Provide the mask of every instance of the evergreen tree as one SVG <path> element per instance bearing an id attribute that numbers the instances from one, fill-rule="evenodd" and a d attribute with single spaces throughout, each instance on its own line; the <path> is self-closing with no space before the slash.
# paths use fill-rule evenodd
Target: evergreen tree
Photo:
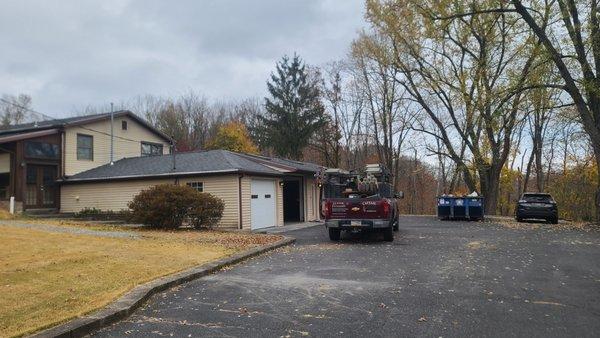
<path id="1" fill-rule="evenodd" d="M 264 147 L 270 147 L 277 155 L 298 160 L 302 159 L 302 150 L 309 144 L 310 140 L 324 124 L 324 108 L 320 100 L 320 94 L 317 81 L 311 78 L 304 63 L 297 54 L 291 60 L 285 55 L 276 66 L 276 72 L 271 74 L 271 79 L 266 83 L 271 97 L 265 98 L 265 106 L 266 112 L 264 116 L 259 116 L 253 135 L 257 135 L 259 143 Z"/>

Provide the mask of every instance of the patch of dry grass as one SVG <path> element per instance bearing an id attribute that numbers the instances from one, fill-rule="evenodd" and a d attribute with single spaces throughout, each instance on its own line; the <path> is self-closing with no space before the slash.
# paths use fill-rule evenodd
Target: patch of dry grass
<path id="1" fill-rule="evenodd" d="M 0 336 L 23 335 L 90 312 L 104 306 L 139 284 L 232 254 L 237 251 L 268 242 L 276 241 L 282 237 L 215 231 L 185 231 L 165 232 L 154 230 L 136 230 L 137 238 L 112 238 L 49 232 L 2 225 L 0 229 L 0 315 Z M 93 226 L 99 230 L 107 230 L 113 227 Z"/>
<path id="2" fill-rule="evenodd" d="M 3 209 L 0 209 L 0 220 L 11 220 L 15 218 L 15 215 L 11 214 L 7 211 Z"/>

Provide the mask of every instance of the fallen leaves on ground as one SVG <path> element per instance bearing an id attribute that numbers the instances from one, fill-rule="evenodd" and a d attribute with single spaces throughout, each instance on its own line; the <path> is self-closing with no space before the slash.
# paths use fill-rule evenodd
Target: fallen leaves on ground
<path id="1" fill-rule="evenodd" d="M 487 222 L 498 224 L 510 229 L 514 229 L 533 230 L 542 229 L 554 231 L 564 231 L 573 230 L 589 232 L 590 231 L 600 231 L 600 224 L 581 222 L 565 221 L 561 221 L 557 224 L 549 224 L 545 222 L 541 221 L 530 221 L 518 222 L 513 219 L 495 219 L 493 220 L 488 220 Z"/>
<path id="2" fill-rule="evenodd" d="M 488 244 L 487 242 L 475 241 L 470 241 L 466 246 L 471 250 L 488 249 L 494 250 L 497 247 L 494 245 Z"/>

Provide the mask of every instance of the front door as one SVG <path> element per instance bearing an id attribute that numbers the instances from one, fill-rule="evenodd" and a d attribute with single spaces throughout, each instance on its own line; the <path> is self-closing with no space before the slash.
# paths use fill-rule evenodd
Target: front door
<path id="1" fill-rule="evenodd" d="M 56 185 L 55 181 L 57 177 L 57 167 L 50 165 L 32 165 L 28 164 L 26 168 L 26 208 L 54 208 L 56 205 Z"/>

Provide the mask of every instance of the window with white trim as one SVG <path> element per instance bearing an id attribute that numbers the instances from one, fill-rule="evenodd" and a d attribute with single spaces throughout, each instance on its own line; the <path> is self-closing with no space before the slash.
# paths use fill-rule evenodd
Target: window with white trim
<path id="1" fill-rule="evenodd" d="M 203 192 L 203 182 L 187 182 L 186 185 L 198 191 L 199 192 Z"/>

